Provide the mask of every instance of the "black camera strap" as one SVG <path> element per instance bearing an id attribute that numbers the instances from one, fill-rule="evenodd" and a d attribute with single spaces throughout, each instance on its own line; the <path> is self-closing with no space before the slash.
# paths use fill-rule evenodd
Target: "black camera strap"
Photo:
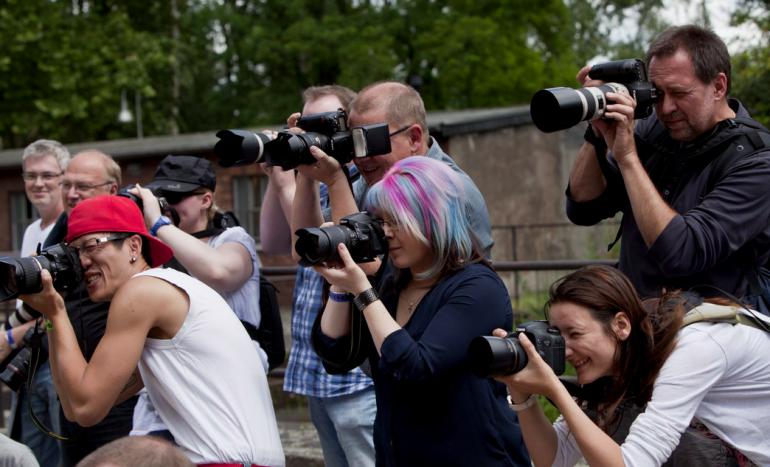
<path id="1" fill-rule="evenodd" d="M 27 408 L 31 421 L 40 432 L 49 437 L 59 441 L 67 441 L 70 439 L 58 433 L 47 427 L 37 416 L 34 412 L 31 401 L 30 390 L 33 385 L 34 378 L 37 372 L 37 368 L 41 362 L 41 354 L 42 348 L 41 341 L 43 336 L 42 332 L 39 328 L 39 321 L 35 325 L 35 329 L 29 343 L 31 352 L 30 356 L 31 360 L 30 369 L 27 375 L 27 380 L 25 386 L 27 393 Z"/>

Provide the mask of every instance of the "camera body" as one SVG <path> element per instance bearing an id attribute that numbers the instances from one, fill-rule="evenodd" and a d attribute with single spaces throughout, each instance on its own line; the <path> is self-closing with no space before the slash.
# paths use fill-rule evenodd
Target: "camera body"
<path id="1" fill-rule="evenodd" d="M 537 320 L 521 324 L 504 338 L 489 336 L 480 336 L 473 339 L 469 346 L 468 355 L 472 371 L 477 375 L 483 377 L 508 375 L 516 373 L 525 368 L 528 362 L 528 357 L 519 340 L 519 334 L 525 334 L 543 359 L 553 370 L 556 375 L 562 375 L 565 369 L 565 342 L 558 329 L 549 325 L 547 321 Z"/>
<path id="2" fill-rule="evenodd" d="M 36 332 L 35 327 L 31 327 L 24 335 L 20 345 L 5 358 L 0 364 L 0 380 L 5 384 L 13 391 L 18 392 L 22 385 L 27 380 L 30 370 L 33 351 L 39 351 L 42 337 L 42 332 Z"/>
<path id="3" fill-rule="evenodd" d="M 214 149 L 222 166 L 227 167 L 255 162 L 259 163 L 263 162 L 271 166 L 279 166 L 284 170 L 294 169 L 300 165 L 313 164 L 316 160 L 310 152 L 310 146 L 316 146 L 344 165 L 357 157 L 366 157 L 386 154 L 391 151 L 389 129 L 387 123 L 372 124 L 349 129 L 347 125 L 347 114 L 342 108 L 336 111 L 306 115 L 299 118 L 296 125 L 305 132 L 297 134 L 287 130 L 279 131 L 274 139 L 264 134 L 258 134 L 244 130 L 221 130 L 215 135 L 221 139 L 216 144 Z"/>
<path id="4" fill-rule="evenodd" d="M 39 255 L 21 258 L 5 257 L 0 258 L 0 301 L 14 299 L 21 294 L 37 293 L 42 290 L 41 272 L 44 268 L 49 271 L 52 277 L 54 288 L 64 295 L 83 281 L 83 274 L 77 250 L 62 243 L 48 247 L 41 251 Z"/>
<path id="5" fill-rule="evenodd" d="M 313 265 L 328 261 L 340 259 L 336 249 L 340 243 L 344 243 L 355 262 L 360 263 L 374 261 L 376 257 L 388 251 L 388 244 L 380 220 L 366 211 L 362 211 L 342 218 L 338 225 L 326 227 L 300 229 L 296 231 L 297 239 L 295 246 L 296 253 L 301 257 L 300 264 L 307 266 Z"/>
<path id="6" fill-rule="evenodd" d="M 603 117 L 607 105 L 614 103 L 606 98 L 606 92 L 626 93 L 636 99 L 636 106 L 634 115 L 636 119 L 648 117 L 652 113 L 653 105 L 658 99 L 657 90 L 649 80 L 645 62 L 639 59 L 625 59 L 594 65 L 589 72 L 590 79 L 605 81 L 601 86 L 576 89 L 561 87 L 543 89 L 535 93 L 530 103 L 530 114 L 537 128 L 544 132 L 552 132 L 569 128 L 584 120 L 591 120 Z"/>

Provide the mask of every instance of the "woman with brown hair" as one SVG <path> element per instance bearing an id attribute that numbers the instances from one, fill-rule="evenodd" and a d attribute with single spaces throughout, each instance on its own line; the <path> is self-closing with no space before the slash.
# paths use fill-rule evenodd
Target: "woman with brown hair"
<path id="1" fill-rule="evenodd" d="M 552 286 L 546 306 L 549 323 L 560 331 L 565 340 L 566 358 L 576 369 L 578 382 L 585 391 L 584 396 L 575 400 L 523 333 L 519 338 L 530 362 L 521 372 L 500 378 L 508 387 L 531 456 L 536 465 L 573 465 L 583 456 L 590 465 L 660 465 L 668 459 L 691 420 L 696 419 L 725 443 L 757 465 L 770 465 L 770 416 L 767 411 L 770 399 L 770 333 L 750 326 L 703 321 L 682 327 L 684 313 L 703 302 L 695 294 L 675 292 L 643 304 L 629 280 L 619 270 L 604 266 L 590 266 L 569 274 Z M 607 434 L 617 421 L 615 415 L 620 404 L 630 404 L 647 408 L 631 425 L 629 433 L 621 446 Z M 563 414 L 552 426 L 534 400 L 536 393 L 548 397 Z M 495 329 L 495 335 L 503 337 L 506 331 Z"/>

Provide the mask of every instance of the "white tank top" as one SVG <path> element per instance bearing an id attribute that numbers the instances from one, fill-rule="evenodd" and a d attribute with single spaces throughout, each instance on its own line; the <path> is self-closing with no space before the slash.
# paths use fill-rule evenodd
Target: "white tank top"
<path id="1" fill-rule="evenodd" d="M 193 463 L 251 463 L 273 467 L 286 465 L 266 377 L 255 347 L 238 319 L 219 294 L 198 280 L 175 270 L 155 268 L 138 274 L 156 277 L 175 285 L 188 295 L 190 303 L 188 315 L 176 335 L 170 339 L 147 339 L 139 362 L 139 369 L 150 399 L 177 443 Z"/>

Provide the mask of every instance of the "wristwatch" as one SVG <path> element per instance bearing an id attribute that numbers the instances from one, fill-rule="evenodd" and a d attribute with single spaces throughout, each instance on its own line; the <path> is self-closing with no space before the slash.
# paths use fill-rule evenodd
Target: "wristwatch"
<path id="1" fill-rule="evenodd" d="M 172 221 L 166 216 L 161 215 L 155 222 L 149 230 L 150 234 L 155 237 L 159 229 L 163 226 L 172 224 Z"/>
<path id="2" fill-rule="evenodd" d="M 379 300 L 380 298 L 374 288 L 370 288 L 358 294 L 353 300 L 353 303 L 359 311 L 363 312 L 366 307 Z"/>

